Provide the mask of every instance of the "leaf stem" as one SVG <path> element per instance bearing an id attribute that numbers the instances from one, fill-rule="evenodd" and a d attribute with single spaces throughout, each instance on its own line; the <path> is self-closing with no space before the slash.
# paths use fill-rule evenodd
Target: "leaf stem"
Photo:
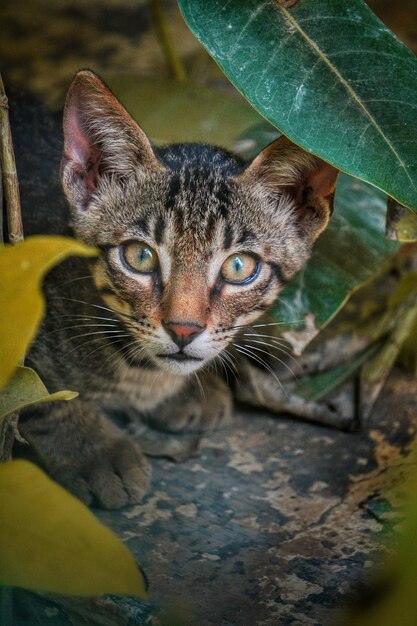
<path id="1" fill-rule="evenodd" d="M 164 14 L 162 9 L 160 0 L 149 0 L 151 13 L 157 37 L 164 55 L 167 66 L 177 81 L 182 82 L 186 81 L 186 71 L 183 63 L 176 51 L 170 34 L 167 25 Z"/>
<path id="2" fill-rule="evenodd" d="M 8 231 L 8 241 L 13 244 L 23 241 L 23 227 L 21 211 L 19 187 L 8 112 L 9 106 L 2 78 L 0 73 L 0 171 L 2 183 L 2 202 L 6 208 Z M 15 438 L 21 439 L 18 433 L 18 426 L 19 413 L 15 412 L 4 419 L 0 435 L 0 461 L 11 460 L 13 443 Z M 23 366 L 23 358 L 19 364 Z"/>

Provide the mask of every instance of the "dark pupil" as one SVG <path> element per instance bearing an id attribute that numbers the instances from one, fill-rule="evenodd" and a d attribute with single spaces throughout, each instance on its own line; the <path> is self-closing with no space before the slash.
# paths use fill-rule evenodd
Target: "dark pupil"
<path id="1" fill-rule="evenodd" d="M 140 248 L 137 255 L 139 263 L 142 265 L 146 265 L 148 261 L 152 258 L 152 253 L 149 248 L 144 247 L 146 248 Z"/>
<path id="2" fill-rule="evenodd" d="M 240 257 L 235 257 L 233 261 L 233 267 L 234 271 L 238 274 L 242 272 L 244 266 L 243 262 Z"/>

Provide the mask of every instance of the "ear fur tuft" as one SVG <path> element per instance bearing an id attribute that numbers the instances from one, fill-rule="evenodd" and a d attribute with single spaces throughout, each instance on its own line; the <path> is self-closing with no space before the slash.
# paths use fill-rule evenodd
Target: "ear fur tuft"
<path id="1" fill-rule="evenodd" d="M 71 204 L 76 208 L 85 209 L 97 187 L 101 176 L 107 174 L 123 177 L 141 169 L 157 169 L 161 167 L 145 134 L 104 83 L 95 73 L 89 70 L 82 70 L 76 74 L 68 91 L 64 111 L 64 152 L 62 162 L 62 177 L 64 189 Z"/>
<path id="2" fill-rule="evenodd" d="M 334 192 L 338 170 L 318 157 L 312 155 L 293 143 L 286 136 L 282 136 L 264 149 L 251 163 L 240 178 L 252 184 L 259 184 L 270 195 L 274 197 L 282 197 L 283 193 L 288 194 L 293 200 L 295 204 L 295 216 L 302 232 L 315 240 L 326 227 L 333 209 Z"/>

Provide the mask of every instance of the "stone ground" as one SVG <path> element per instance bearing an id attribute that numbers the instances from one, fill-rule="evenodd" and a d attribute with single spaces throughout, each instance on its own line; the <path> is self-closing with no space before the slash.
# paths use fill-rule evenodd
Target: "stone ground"
<path id="1" fill-rule="evenodd" d="M 415 404 L 417 381 L 397 370 L 389 379 L 364 432 L 345 433 L 287 418 L 237 407 L 234 424 L 204 439 L 200 456 L 177 465 L 163 459 L 153 459 L 153 487 L 142 504 L 120 512 L 96 512 L 103 522 L 114 529 L 128 545 L 148 577 L 151 602 L 148 606 L 135 600 L 109 597 L 98 600 L 48 598 L 17 590 L 5 592 L 0 615 L 1 626 L 30 626 L 34 624 L 58 626 L 101 624 L 108 626 L 158 623 L 159 608 L 181 607 L 194 626 L 334 626 L 343 614 L 343 607 L 364 584 L 382 552 L 380 537 L 390 520 L 385 494 L 386 484 L 401 480 L 389 467 L 402 465 L 417 428 Z M 156 72 L 161 65 L 161 55 L 148 31 L 149 19 L 144 1 L 112 0 L 98 3 L 7 0 L 0 9 L 0 58 L 6 80 L 55 107 L 76 68 L 88 65 L 100 70 L 125 68 L 127 63 L 137 72 Z M 416 2 L 402 3 L 403 12 L 386 2 L 374 0 L 371 4 L 397 29 L 412 48 L 417 42 L 417 20 L 410 19 L 411 11 L 417 12 Z M 182 53 L 191 54 L 197 49 L 194 41 L 174 13 L 171 22 Z M 185 616 L 176 623 L 185 626 Z"/>
<path id="2" fill-rule="evenodd" d="M 162 459 L 153 459 L 153 486 L 143 503 L 120 512 L 96 512 L 101 520 L 116 531 L 137 558 L 148 579 L 151 605 L 128 599 L 109 598 L 87 601 L 59 598 L 43 598 L 21 591 L 15 591 L 8 598 L 14 620 L 1 622 L 3 626 L 103 624 L 127 626 L 157 623 L 159 608 L 181 607 L 184 615 L 177 624 L 203 626 L 330 626 L 343 622 L 344 607 L 367 582 L 382 553 L 381 534 L 391 520 L 384 494 L 388 484 L 401 481 L 401 475 L 391 469 L 402 465 L 417 428 L 416 398 L 417 381 L 399 371 L 394 371 L 376 405 L 366 431 L 350 434 L 288 418 L 249 411 L 238 407 L 233 425 L 211 435 L 204 440 L 200 456 L 178 464 Z"/>

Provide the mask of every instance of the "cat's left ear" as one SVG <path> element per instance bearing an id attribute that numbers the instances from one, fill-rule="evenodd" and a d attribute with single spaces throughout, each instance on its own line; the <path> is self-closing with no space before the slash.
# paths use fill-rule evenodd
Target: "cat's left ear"
<path id="1" fill-rule="evenodd" d="M 102 176 L 114 176 L 120 178 L 128 176 L 135 172 L 140 175 L 141 171 L 162 169 L 146 135 L 104 83 L 95 73 L 89 70 L 83 70 L 77 73 L 69 89 L 65 103 L 63 124 L 64 132 L 64 151 L 61 170 L 64 190 L 72 206 L 79 209 L 86 209 L 96 189 Z"/>
<path id="2" fill-rule="evenodd" d="M 256 185 L 270 196 L 277 199 L 277 206 L 283 207 L 279 199 L 287 197 L 292 203 L 294 207 L 294 217 L 301 231 L 311 239 L 315 240 L 325 228 L 333 211 L 333 206 L 335 187 L 338 170 L 318 157 L 312 155 L 293 143 L 286 136 L 282 136 L 264 149 L 252 162 L 239 178 Z"/>

